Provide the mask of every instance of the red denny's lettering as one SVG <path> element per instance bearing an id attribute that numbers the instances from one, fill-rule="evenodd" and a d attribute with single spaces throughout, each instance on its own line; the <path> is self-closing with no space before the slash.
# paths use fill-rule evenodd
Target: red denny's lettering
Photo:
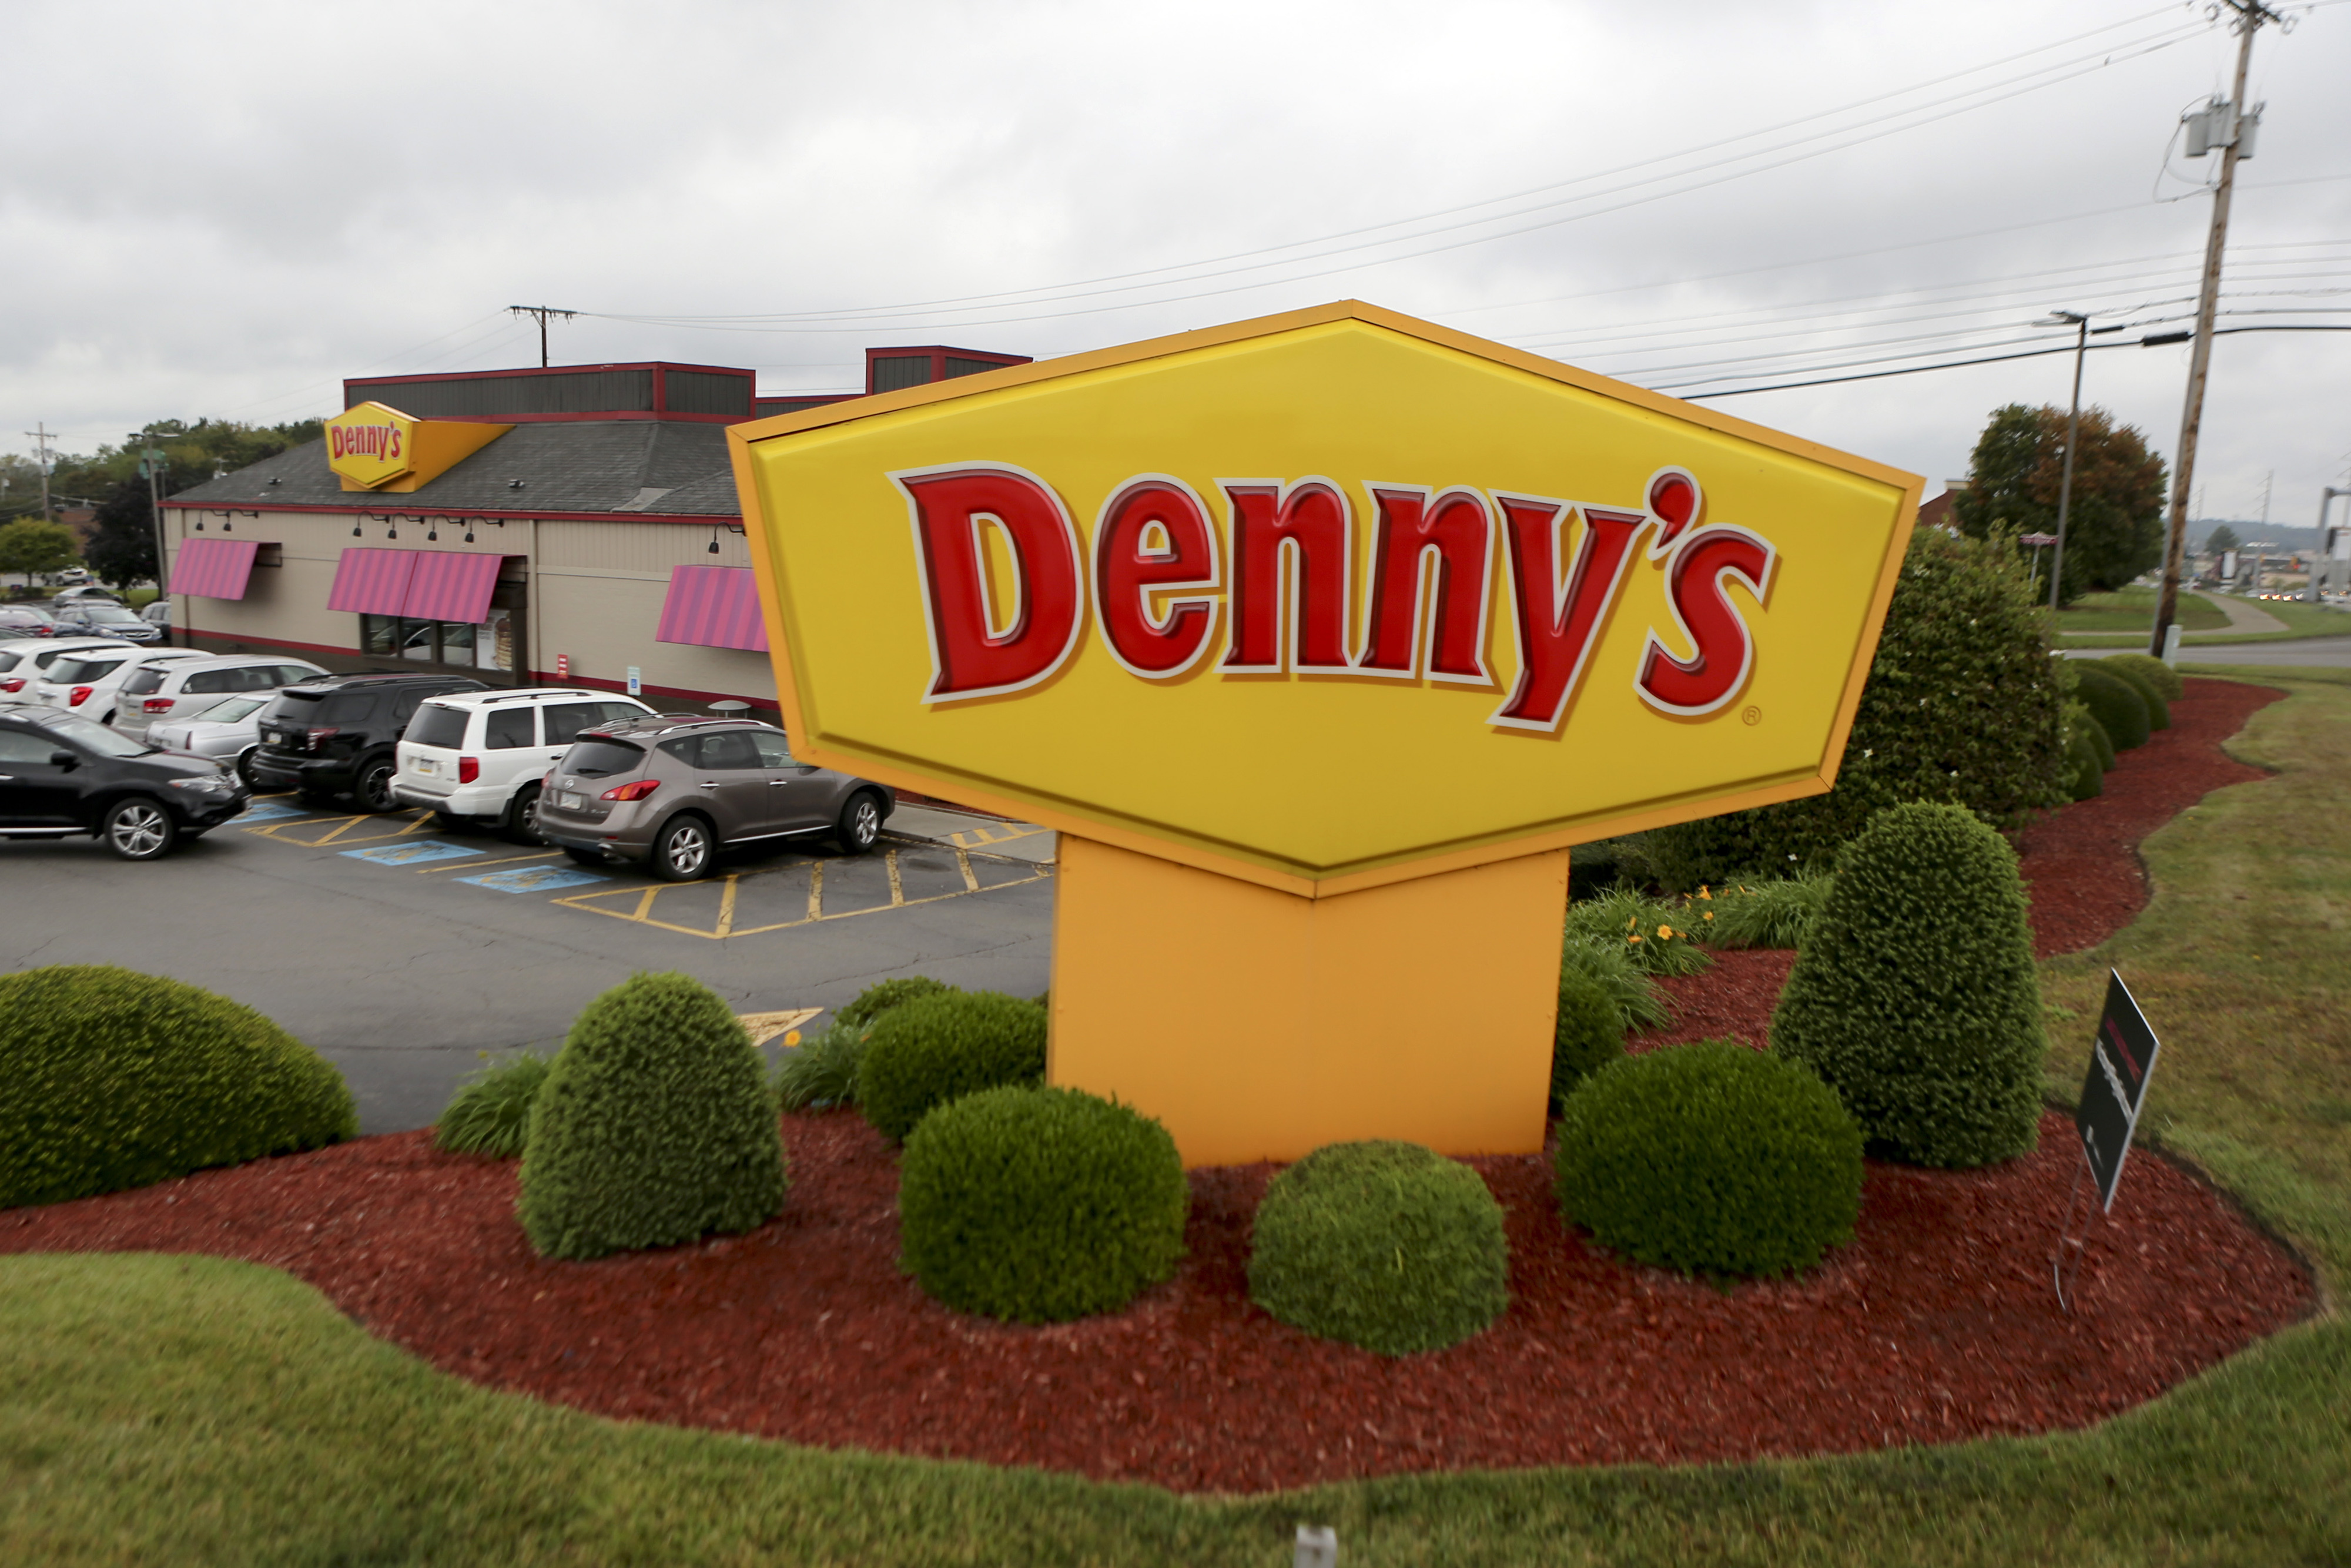
<path id="1" fill-rule="evenodd" d="M 1019 693 L 1049 679 L 1078 650 L 1091 590 L 1095 631 L 1112 659 L 1144 681 L 1188 674 L 1208 654 L 1223 601 L 1224 642 L 1213 668 L 1225 675 L 1308 674 L 1499 686 L 1485 656 L 1498 578 L 1518 664 L 1492 726 L 1556 733 L 1638 554 L 1662 572 L 1671 634 L 1651 626 L 1634 685 L 1642 700 L 1662 714 L 1699 717 L 1723 709 L 1753 674 L 1755 639 L 1727 586 L 1734 579 L 1759 605 L 1767 602 L 1778 559 L 1773 545 L 1747 528 L 1699 522 L 1704 496 L 1696 476 L 1676 466 L 1656 472 L 1637 509 L 1470 488 L 1369 482 L 1368 570 L 1359 571 L 1357 518 L 1346 489 L 1328 477 L 1219 479 L 1223 529 L 1198 492 L 1179 477 L 1144 473 L 1114 487 L 1096 515 L 1089 549 L 1064 502 L 1040 476 L 1006 464 L 971 463 L 891 474 L 907 502 L 933 664 L 927 704 Z M 999 579 L 987 568 L 991 531 L 1007 566 Z M 1360 619 L 1353 597 L 1359 579 L 1368 585 Z"/>
<path id="2" fill-rule="evenodd" d="M 329 425 L 329 430 L 332 457 L 360 456 L 396 461 L 402 456 L 403 434 L 399 426 L 389 424 L 367 425 Z"/>

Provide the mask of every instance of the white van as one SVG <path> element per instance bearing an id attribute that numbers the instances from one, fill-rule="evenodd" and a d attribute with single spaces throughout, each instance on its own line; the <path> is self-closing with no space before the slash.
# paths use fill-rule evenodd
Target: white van
<path id="1" fill-rule="evenodd" d="M 582 728 L 652 715 L 655 710 L 632 698 L 574 688 L 528 689 L 456 693 L 432 698 L 418 708 L 398 744 L 392 793 L 402 804 L 434 810 L 446 821 L 497 826 L 519 841 L 538 842 L 537 801 L 541 780 Z"/>

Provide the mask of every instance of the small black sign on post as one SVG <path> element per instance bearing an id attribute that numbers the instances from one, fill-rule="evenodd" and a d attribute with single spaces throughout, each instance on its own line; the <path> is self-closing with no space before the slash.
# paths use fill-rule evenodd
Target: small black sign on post
<path id="1" fill-rule="evenodd" d="M 2110 969 L 2110 981 L 2076 1117 L 2086 1172 L 2096 1185 L 2103 1213 L 2111 1209 L 2160 1043 L 2118 973 Z M 2078 1168 L 2052 1269 L 2060 1302 L 2069 1312 L 2068 1290 L 2070 1278 L 2077 1275 L 2087 1236 L 2072 1237 L 2083 1172 Z"/>

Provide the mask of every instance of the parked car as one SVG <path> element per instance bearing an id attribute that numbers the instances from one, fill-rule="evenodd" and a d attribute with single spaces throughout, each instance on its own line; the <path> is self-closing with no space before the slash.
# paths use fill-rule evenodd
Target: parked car
<path id="1" fill-rule="evenodd" d="M 718 852 L 743 845 L 773 844 L 797 837 L 830 834 L 845 852 L 858 855 L 872 849 L 896 799 L 886 786 L 794 760 L 784 731 L 758 721 L 670 715 L 611 724 L 580 735 L 545 779 L 538 807 L 538 831 L 580 863 L 644 862 L 665 881 L 689 881 L 707 874 Z"/>
<path id="2" fill-rule="evenodd" d="M 201 756 L 228 763 L 250 789 L 255 785 L 250 770 L 251 755 L 258 748 L 258 716 L 273 699 L 274 694 L 265 693 L 251 695 L 221 697 L 190 712 L 149 725 L 143 739 L 156 748 Z"/>
<path id="3" fill-rule="evenodd" d="M 99 585 L 85 583 L 63 589 L 52 596 L 53 605 L 61 608 L 68 604 L 83 602 L 107 602 L 120 606 L 124 601 L 121 595 Z"/>
<path id="4" fill-rule="evenodd" d="M 0 711 L 10 706 L 40 705 L 39 686 L 53 667 L 60 661 L 95 650 L 127 659 L 144 652 L 118 639 L 89 636 L 61 636 L 51 640 L 17 642 L 0 649 L 0 658 L 9 661 L 5 668 L 0 668 Z"/>
<path id="5" fill-rule="evenodd" d="M 193 839 L 243 811 L 249 795 L 233 771 L 210 759 L 157 750 L 82 716 L 56 708 L 21 706 L 0 712 L 0 838 L 95 836 L 120 857 L 137 862 L 159 858 L 183 839 Z"/>
<path id="6" fill-rule="evenodd" d="M 141 608 L 139 612 L 141 618 L 167 633 L 172 626 L 172 601 L 167 598 L 159 598 Z"/>
<path id="7" fill-rule="evenodd" d="M 66 569 L 57 573 L 51 580 L 54 585 L 61 587 L 72 587 L 89 584 L 91 580 L 87 569 L 76 567 Z"/>
<path id="8" fill-rule="evenodd" d="M 140 648 L 121 643 L 86 650 L 53 663 L 36 686 L 35 704 L 77 711 L 101 723 L 111 723 L 117 716 L 123 685 L 145 664 L 180 662 L 209 657 L 198 650 Z"/>
<path id="9" fill-rule="evenodd" d="M 632 698 L 573 688 L 534 688 L 445 695 L 428 700 L 416 711 L 396 749 L 397 769 L 391 790 L 402 803 L 437 810 L 445 821 L 497 827 L 521 841 L 539 841 L 536 821 L 542 779 L 582 729 L 653 716 L 654 709 Z"/>
<path id="10" fill-rule="evenodd" d="M 55 612 L 57 629 L 59 633 L 103 634 L 135 643 L 155 643 L 162 638 L 162 629 L 118 603 L 100 601 L 59 602 Z"/>
<path id="11" fill-rule="evenodd" d="M 259 789 L 298 789 L 308 799 L 323 800 L 348 793 L 363 811 L 387 811 L 400 804 L 390 789 L 397 766 L 395 745 L 421 704 L 429 697 L 489 689 L 477 679 L 444 675 L 385 674 L 329 677 L 284 687 L 257 718 L 260 746 L 252 755 L 247 772 Z"/>
<path id="12" fill-rule="evenodd" d="M 207 655 L 192 658 L 171 658 L 181 650 L 154 650 L 152 656 L 141 658 L 120 685 L 113 726 L 126 734 L 142 736 L 150 724 L 204 706 L 225 695 L 249 692 L 272 693 L 285 685 L 325 676 L 328 672 L 307 662 L 278 655 Z"/>
<path id="13" fill-rule="evenodd" d="M 26 637 L 48 637 L 56 632 L 55 617 L 47 611 L 29 606 L 16 605 L 0 605 L 0 637 L 15 638 Z"/>

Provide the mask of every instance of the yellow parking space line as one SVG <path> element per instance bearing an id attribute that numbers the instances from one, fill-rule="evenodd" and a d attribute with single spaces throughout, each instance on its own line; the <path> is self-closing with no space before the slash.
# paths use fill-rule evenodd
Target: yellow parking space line
<path id="1" fill-rule="evenodd" d="M 407 837 L 425 831 L 433 824 L 432 813 L 422 812 L 390 832 L 345 837 L 360 823 L 383 823 L 396 819 L 382 815 L 364 813 L 329 819 L 306 818 L 284 822 L 269 823 L 244 830 L 249 833 L 304 847 L 322 847 L 338 842 L 355 844 Z M 327 826 L 327 831 L 316 838 L 299 836 L 298 830 L 316 830 Z"/>
<path id="2" fill-rule="evenodd" d="M 947 841 L 956 847 L 967 849 L 983 849 L 988 846 L 1036 835 L 1050 831 L 1036 825 L 1006 826 L 965 830 L 947 836 Z"/>
<path id="3" fill-rule="evenodd" d="M 972 895 L 964 890 L 907 900 L 901 904 L 878 905 L 816 917 L 822 921 L 837 921 Z M 817 922 L 809 919 L 740 929 L 730 934 L 737 937 L 791 928 Z M 1035 875 L 977 891 L 993 892 L 1050 879 L 1053 873 L 1050 868 L 1040 866 Z M 696 935 L 713 935 L 697 931 Z"/>
<path id="4" fill-rule="evenodd" d="M 556 904 L 705 939 L 718 940 L 762 934 L 932 903 L 1048 880 L 1055 873 L 1050 864 L 1038 865 L 1029 876 L 983 889 L 966 861 L 962 864 L 966 884 L 961 890 L 918 898 L 906 898 L 896 873 L 895 851 L 888 852 L 893 894 L 892 903 L 827 915 L 822 908 L 823 861 L 810 861 L 810 891 L 807 915 L 803 918 L 740 929 L 734 925 L 737 892 L 740 881 L 794 869 L 786 867 L 729 874 L 721 889 L 720 905 L 715 925 L 706 928 L 656 918 L 653 912 L 661 894 L 692 889 L 695 883 L 667 884 L 639 889 L 622 888 L 579 894 L 549 900 Z M 607 908 L 601 901 L 622 897 L 633 891 L 638 894 L 633 909 Z"/>
<path id="5" fill-rule="evenodd" d="M 956 862 L 967 893 L 979 891 L 979 884 L 971 865 L 967 852 L 958 846 L 954 852 Z"/>
<path id="6" fill-rule="evenodd" d="M 730 873 L 725 879 L 721 894 L 720 906 L 713 936 L 722 937 L 732 933 L 733 927 L 739 873 Z"/>
<path id="7" fill-rule="evenodd" d="M 414 869 L 417 874 L 432 874 L 449 870 L 461 869 L 479 870 L 488 866 L 515 864 L 519 862 L 549 859 L 560 854 L 560 850 L 486 861 L 470 859 L 454 860 Z"/>
<path id="8" fill-rule="evenodd" d="M 821 1014 L 823 1009 L 806 1008 L 737 1015 L 755 1046 L 763 1045 L 768 1041 L 799 1028 Z"/>
<path id="9" fill-rule="evenodd" d="M 647 918 L 655 898 L 662 890 L 658 887 L 648 887 L 643 892 L 632 918 L 642 921 Z"/>
<path id="10" fill-rule="evenodd" d="M 898 852 L 895 849 L 885 852 L 885 867 L 891 893 L 891 907 L 902 906 L 905 902 L 898 861 Z"/>
<path id="11" fill-rule="evenodd" d="M 824 864 L 823 861 L 811 862 L 811 871 L 807 919 L 812 922 L 822 918 L 821 902 Z"/>

